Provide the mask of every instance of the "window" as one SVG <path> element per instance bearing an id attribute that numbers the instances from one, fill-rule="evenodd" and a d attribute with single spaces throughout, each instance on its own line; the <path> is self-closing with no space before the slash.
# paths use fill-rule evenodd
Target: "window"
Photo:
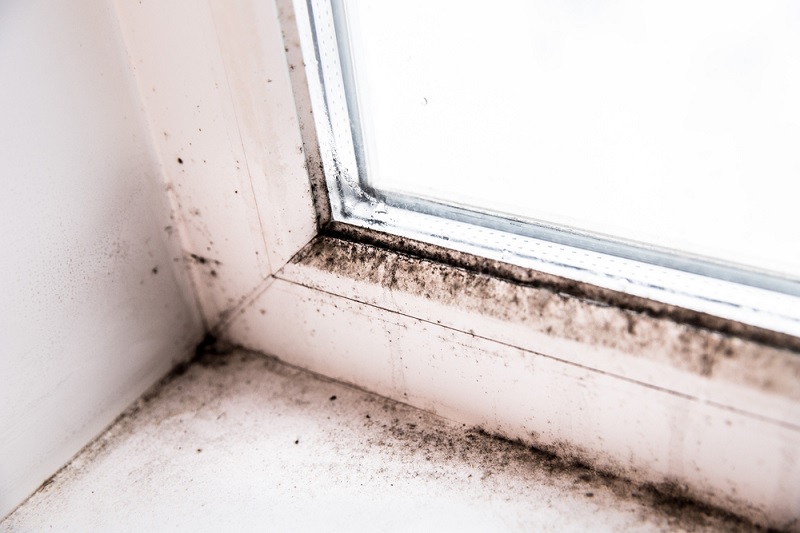
<path id="1" fill-rule="evenodd" d="M 793 295 L 735 283 L 744 292 L 769 293 L 778 301 L 753 310 L 731 304 L 727 281 L 641 262 L 639 269 L 666 275 L 658 284 L 597 266 L 622 264 L 626 258 L 522 233 L 513 217 L 497 229 L 472 223 L 470 210 L 443 213 L 394 205 L 361 183 L 349 112 L 343 84 L 337 101 L 325 71 L 337 62 L 340 49 L 320 40 L 337 34 L 317 17 L 326 2 L 298 0 L 238 0 L 200 3 L 189 9 L 177 2 L 116 2 L 138 83 L 165 170 L 188 265 L 207 326 L 220 338 L 437 414 L 582 461 L 602 470 L 728 509 L 770 526 L 791 529 L 797 524 L 800 493 L 800 338 L 792 333 Z M 518 244 L 529 237 L 542 243 L 531 249 Z M 572 256 L 588 264 L 583 266 L 558 259 Z M 340 120 L 321 120 L 338 109 Z M 327 195 L 326 178 L 338 194 Z"/>
<path id="2" fill-rule="evenodd" d="M 312 180 L 318 191 L 330 190 L 329 198 L 316 195 L 321 222 L 319 235 L 276 274 L 276 280 L 255 300 L 264 312 L 248 311 L 231 329 L 263 350 L 300 365 L 454 419 L 591 464 L 597 468 L 727 509 L 760 523 L 790 528 L 797 524 L 796 498 L 800 491 L 800 388 L 800 310 L 792 210 L 781 211 L 785 226 L 768 228 L 783 247 L 785 262 L 763 263 L 719 255 L 699 256 L 690 248 L 675 254 L 670 243 L 637 242 L 636 235 L 608 235 L 587 224 L 514 211 L 465 188 L 461 197 L 436 189 L 430 174 L 393 173 L 398 157 L 408 156 L 414 171 L 418 146 L 403 145 L 392 155 L 398 137 L 405 143 L 411 107 L 426 113 L 443 100 L 442 94 L 409 91 L 400 117 L 381 118 L 359 50 L 373 35 L 415 34 L 410 25 L 418 23 L 435 33 L 457 16 L 434 15 L 440 3 L 407 20 L 393 13 L 387 29 L 372 18 L 360 34 L 350 17 L 370 17 L 369 9 L 415 9 L 413 2 L 363 3 L 352 1 L 297 0 L 289 24 L 298 29 L 306 68 L 295 76 L 294 87 Z M 695 25 L 709 21 L 709 15 L 732 9 L 714 30 L 760 6 L 784 28 L 775 34 L 787 48 L 772 47 L 795 83 L 797 9 L 788 3 L 721 3 L 710 1 L 691 5 Z M 789 160 L 763 162 L 789 173 L 797 165 L 785 145 L 796 134 L 794 98 L 787 96 L 787 136 L 768 148 Z M 525 2 L 526 9 L 582 8 L 590 15 L 617 3 Z M 519 17 L 480 13 L 481 22 L 495 20 L 502 30 L 519 25 Z M 497 3 L 463 3 L 448 9 L 497 9 Z M 377 43 L 369 40 L 369 51 L 392 63 Z M 689 9 L 687 4 L 671 3 L 649 9 Z M 684 21 L 671 18 L 661 28 L 662 33 Z"/>
<path id="3" fill-rule="evenodd" d="M 790 334 L 800 334 L 800 247 L 793 235 L 798 222 L 790 189 L 800 166 L 793 147 L 800 142 L 800 110 L 793 95 L 800 92 L 798 13 L 793 3 L 711 2 L 657 6 L 507 1 L 489 7 L 481 3 L 366 2 L 341 0 L 312 2 L 314 45 L 319 63 L 318 128 L 328 132 L 326 162 L 335 219 L 396 234 Z"/>

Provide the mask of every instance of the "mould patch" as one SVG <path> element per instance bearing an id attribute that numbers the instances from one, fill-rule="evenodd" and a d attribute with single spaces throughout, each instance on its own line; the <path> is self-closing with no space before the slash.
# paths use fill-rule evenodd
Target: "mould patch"
<path id="1" fill-rule="evenodd" d="M 374 245 L 322 235 L 317 238 L 294 258 L 294 262 L 315 269 L 378 286 L 389 292 L 398 292 L 434 300 L 470 313 L 524 326 L 528 330 L 593 346 L 600 346 L 636 356 L 647 358 L 702 376 L 719 378 L 800 400 L 800 358 L 792 351 L 776 347 L 779 335 L 771 346 L 748 338 L 675 320 L 668 314 L 650 313 L 641 308 L 617 307 L 610 298 L 600 298 L 602 290 L 570 281 L 550 283 L 552 276 L 542 275 L 543 279 L 537 279 L 535 272 L 525 272 L 526 280 L 503 278 L 494 268 L 516 268 L 445 250 L 441 254 L 469 264 L 454 265 L 455 260 L 444 262 L 442 257 L 431 259 Z"/>
<path id="2" fill-rule="evenodd" d="M 480 257 L 382 232 L 333 221 L 323 228 L 321 235 L 369 245 L 412 257 L 431 261 L 498 278 L 509 282 L 531 287 L 546 289 L 550 292 L 626 310 L 635 314 L 658 318 L 700 329 L 705 329 L 772 347 L 788 349 L 800 355 L 800 338 L 687 309 L 565 278 L 540 272 L 495 260 Z"/>

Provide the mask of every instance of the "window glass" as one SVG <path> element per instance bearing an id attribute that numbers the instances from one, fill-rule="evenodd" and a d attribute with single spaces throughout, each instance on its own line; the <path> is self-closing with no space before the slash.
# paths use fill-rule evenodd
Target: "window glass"
<path id="1" fill-rule="evenodd" d="M 628 2 L 608 0 L 392 1 L 342 0 L 334 3 L 344 74 L 362 182 L 383 193 L 426 199 L 716 260 L 793 279 L 800 278 L 800 241 L 797 237 L 800 149 L 800 3 L 792 1 L 715 0 L 659 2 Z"/>

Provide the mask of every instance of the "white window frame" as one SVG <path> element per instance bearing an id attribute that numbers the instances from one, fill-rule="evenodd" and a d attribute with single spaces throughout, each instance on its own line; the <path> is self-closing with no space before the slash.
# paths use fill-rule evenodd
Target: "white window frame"
<path id="1" fill-rule="evenodd" d="M 800 525 L 800 342 L 796 335 L 701 312 L 588 280 L 568 279 L 546 269 L 525 268 L 425 242 L 414 235 L 392 236 L 335 220 L 325 194 L 325 147 L 314 121 L 313 72 L 300 47 L 307 17 L 302 0 L 234 0 L 139 2 L 116 0 L 115 5 L 174 211 L 175 225 L 164 231 L 179 231 L 207 329 L 228 341 L 461 422 L 578 460 L 595 468 L 727 509 L 768 526 L 790 528 Z"/>
<path id="2" fill-rule="evenodd" d="M 368 186 L 362 143 L 368 141 L 360 131 L 358 104 L 355 97 L 350 45 L 347 41 L 345 2 L 341 0 L 312 0 L 299 6 L 303 11 L 301 19 L 313 21 L 301 28 L 306 46 L 305 62 L 312 64 L 307 73 L 322 160 L 325 170 L 333 220 L 509 263 L 539 272 L 550 274 L 796 336 L 800 336 L 800 284 L 795 281 L 703 258 L 683 256 L 654 247 L 636 246 L 620 240 L 599 239 L 587 234 L 498 215 L 487 215 L 419 198 L 384 194 Z"/>

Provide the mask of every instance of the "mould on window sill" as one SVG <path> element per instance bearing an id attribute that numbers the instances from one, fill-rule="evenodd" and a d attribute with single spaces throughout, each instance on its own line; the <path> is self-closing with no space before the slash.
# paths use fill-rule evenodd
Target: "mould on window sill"
<path id="1" fill-rule="evenodd" d="M 755 328 L 667 305 L 457 252 L 348 226 L 335 225 L 297 254 L 293 262 L 310 268 L 381 287 L 390 293 L 397 292 L 431 300 L 479 316 L 486 316 L 508 324 L 524 326 L 526 330 L 591 346 L 598 346 L 660 362 L 705 377 L 718 377 L 769 392 L 800 399 L 800 361 L 794 348 L 800 339 Z M 690 320 L 681 320 L 691 315 L 697 315 Z M 695 324 L 704 320 L 704 327 Z"/>
<path id="2" fill-rule="evenodd" d="M 323 228 L 320 235 L 374 246 L 417 258 L 435 262 L 502 279 L 525 286 L 545 289 L 556 294 L 561 294 L 602 305 L 617 307 L 633 313 L 659 319 L 666 319 L 689 326 L 729 335 L 779 349 L 787 349 L 800 354 L 800 338 L 754 326 L 667 304 L 574 280 L 531 270 L 504 262 L 476 256 L 443 247 L 336 221 L 332 221 Z"/>

